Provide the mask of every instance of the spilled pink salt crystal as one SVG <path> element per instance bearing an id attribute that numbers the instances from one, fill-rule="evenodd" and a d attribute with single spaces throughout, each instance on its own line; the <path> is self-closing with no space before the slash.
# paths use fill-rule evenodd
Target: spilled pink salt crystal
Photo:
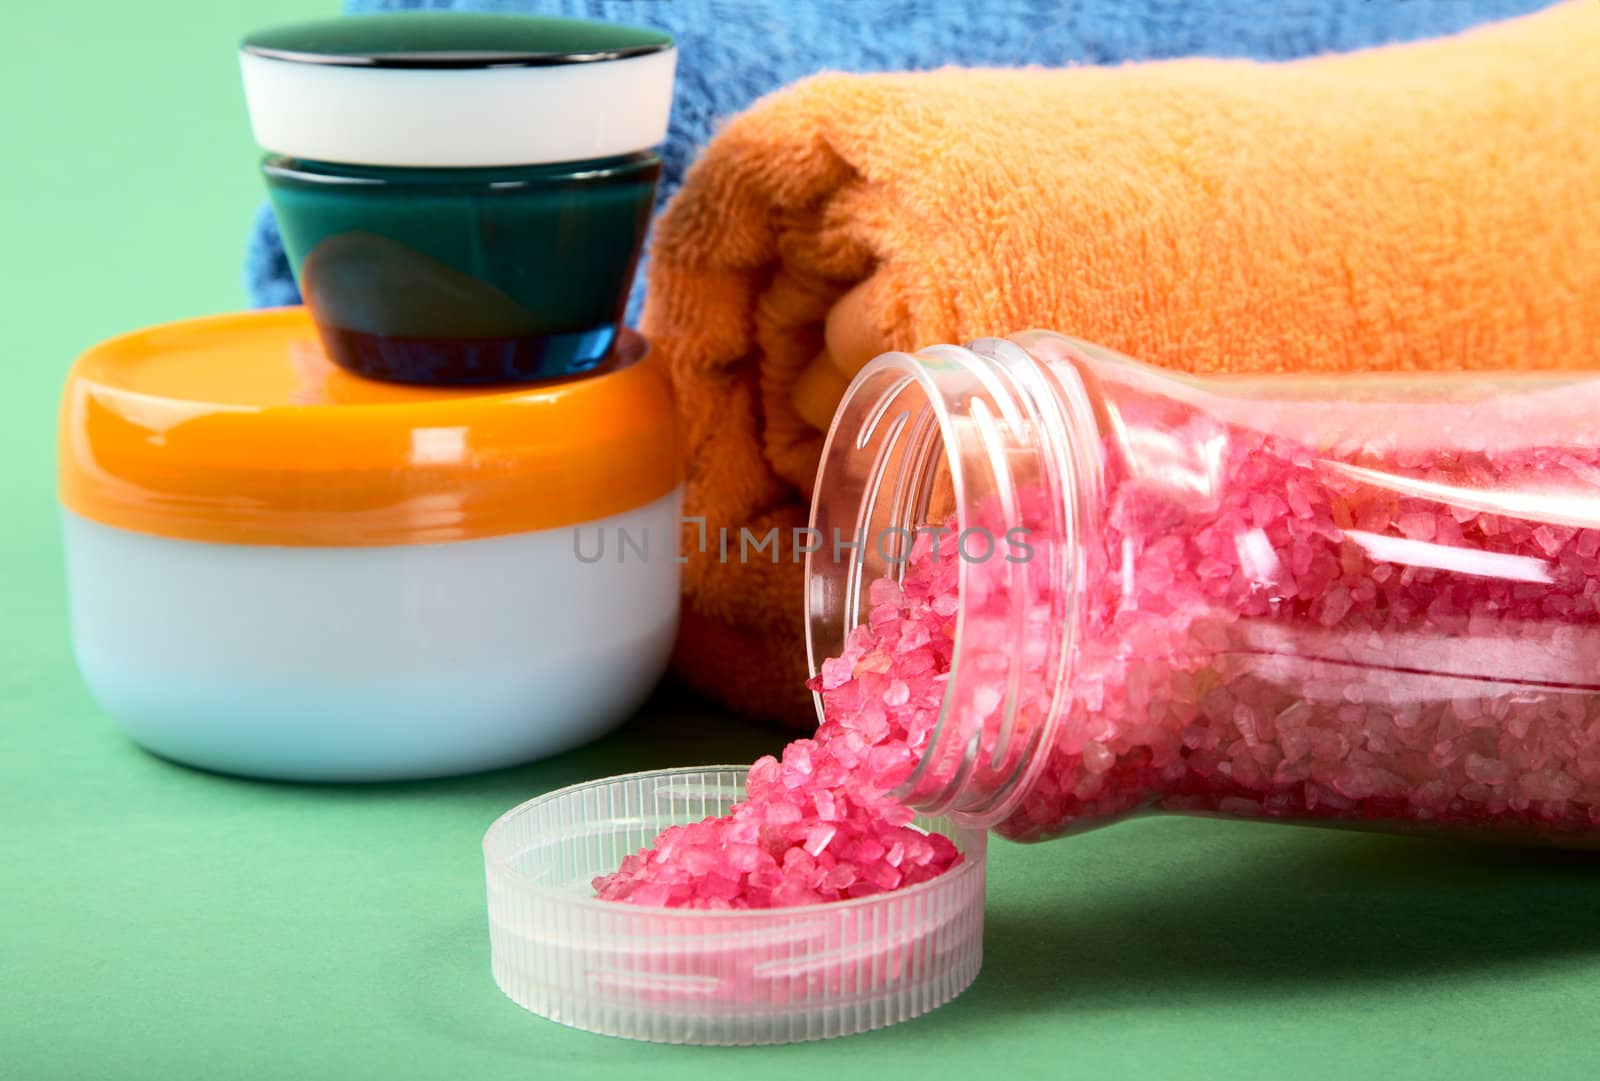
<path id="1" fill-rule="evenodd" d="M 869 595 L 877 601 L 868 625 L 855 630 L 843 655 L 823 663 L 815 688 L 851 688 L 851 709 L 830 711 L 814 738 L 793 741 L 779 759 L 763 758 L 748 771 L 746 798 L 725 816 L 665 830 L 650 848 L 626 858 L 617 871 L 593 881 L 597 897 L 665 907 L 720 909 L 766 908 L 841 900 L 904 888 L 936 877 L 961 861 L 960 853 L 946 836 L 923 833 L 912 825 L 913 811 L 889 795 L 915 766 L 937 714 L 942 693 L 941 673 L 948 669 L 951 641 L 930 635 L 929 624 L 948 625 L 952 616 L 932 614 L 928 596 L 909 604 L 895 582 L 877 582 Z"/>

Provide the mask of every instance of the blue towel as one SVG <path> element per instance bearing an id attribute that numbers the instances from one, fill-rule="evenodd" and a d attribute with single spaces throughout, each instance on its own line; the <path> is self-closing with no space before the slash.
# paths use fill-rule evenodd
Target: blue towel
<path id="1" fill-rule="evenodd" d="M 1202 55 L 1280 60 L 1455 32 L 1480 22 L 1522 14 L 1547 6 L 1550 0 L 345 0 L 349 14 L 408 9 L 448 9 L 556 14 L 661 27 L 674 35 L 680 48 L 678 79 L 659 197 L 663 201 L 675 192 L 691 159 L 720 123 L 769 91 L 820 70 L 873 71 L 965 66 L 1103 63 Z M 244 264 L 246 291 L 254 306 L 298 303 L 299 299 L 269 207 L 260 208 Z M 636 285 L 629 319 L 638 311 L 641 289 Z"/>

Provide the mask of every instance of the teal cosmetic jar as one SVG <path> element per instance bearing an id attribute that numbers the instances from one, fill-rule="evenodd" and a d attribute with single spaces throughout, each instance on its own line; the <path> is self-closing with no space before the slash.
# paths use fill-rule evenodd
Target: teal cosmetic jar
<path id="1" fill-rule="evenodd" d="M 665 137 L 677 56 L 670 37 L 653 30 L 558 18 L 452 13 L 407 13 L 351 17 L 258 32 L 241 45 L 241 66 L 255 140 L 267 153 L 261 166 L 292 267 L 330 359 L 359 375 L 396 382 L 451 385 L 527 382 L 575 375 L 604 366 L 611 356 L 649 222 L 660 168 L 654 148 Z"/>

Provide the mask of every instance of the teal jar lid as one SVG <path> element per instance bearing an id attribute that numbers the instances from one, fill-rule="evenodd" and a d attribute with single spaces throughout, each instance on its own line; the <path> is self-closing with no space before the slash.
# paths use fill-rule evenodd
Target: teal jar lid
<path id="1" fill-rule="evenodd" d="M 574 19 L 484 13 L 412 12 L 347 17 L 273 28 L 249 34 L 240 45 L 241 68 L 255 139 L 264 149 L 295 158 L 345 164 L 434 168 L 530 165 L 609 158 L 651 149 L 665 139 L 677 53 L 670 35 L 651 29 Z"/>
<path id="2" fill-rule="evenodd" d="M 574 19 L 479 13 L 398 13 L 314 21 L 263 30 L 245 36 L 240 49 L 251 55 L 292 62 L 342 66 L 441 69 L 562 65 L 619 60 L 673 49 L 672 36 L 654 29 Z"/>

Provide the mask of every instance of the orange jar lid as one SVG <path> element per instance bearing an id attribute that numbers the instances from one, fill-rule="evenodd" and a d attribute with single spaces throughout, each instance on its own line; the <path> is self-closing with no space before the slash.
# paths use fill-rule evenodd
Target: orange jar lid
<path id="1" fill-rule="evenodd" d="M 456 541 L 560 527 L 607 517 L 661 498 L 680 482 L 670 387 L 637 335 L 623 333 L 611 371 L 573 381 L 484 390 L 409 386 L 373 382 L 347 373 L 326 360 L 304 308 L 284 308 L 188 320 L 142 330 L 98 344 L 80 357 L 69 374 L 59 427 L 59 496 L 66 509 L 98 523 L 171 538 L 252 545 L 369 546 Z"/>

